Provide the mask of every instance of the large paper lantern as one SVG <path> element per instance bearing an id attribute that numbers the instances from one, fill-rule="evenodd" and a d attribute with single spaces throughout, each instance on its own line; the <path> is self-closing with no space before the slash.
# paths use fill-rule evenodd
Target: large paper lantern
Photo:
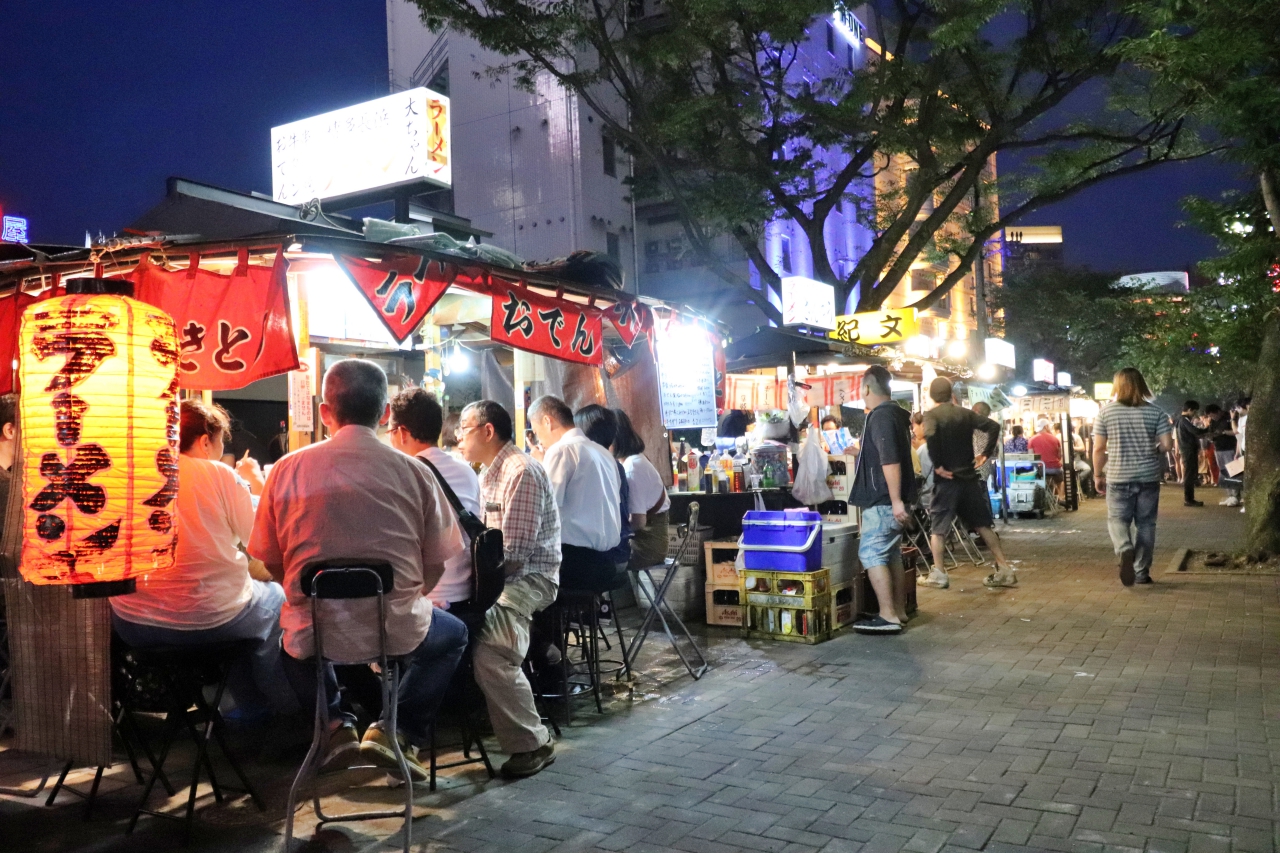
<path id="1" fill-rule="evenodd" d="M 36 584 L 70 584 L 79 598 L 133 592 L 136 577 L 172 566 L 177 535 L 175 513 L 178 471 L 177 338 L 173 319 L 153 306 L 131 299 L 132 285 L 122 280 L 74 279 L 67 282 L 67 295 L 42 301 L 27 308 L 21 320 L 19 365 L 24 511 L 21 574 Z"/>

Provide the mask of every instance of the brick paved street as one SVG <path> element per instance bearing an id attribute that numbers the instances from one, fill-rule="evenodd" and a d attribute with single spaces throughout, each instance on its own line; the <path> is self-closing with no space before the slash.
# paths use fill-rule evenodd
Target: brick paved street
<path id="1" fill-rule="evenodd" d="M 738 851 L 1092 851 L 1272 851 L 1277 849 L 1277 766 L 1280 762 L 1279 578 L 1163 574 L 1177 546 L 1231 548 L 1242 527 L 1240 513 L 1215 506 L 1220 493 L 1206 489 L 1204 510 L 1184 509 L 1173 488 L 1164 490 L 1154 586 L 1124 589 L 1117 580 L 1099 500 L 1051 521 L 1019 523 L 1005 534 L 1006 549 L 1020 564 L 1020 588 L 996 592 L 981 587 L 986 568 L 961 567 L 948 591 L 920 590 L 920 613 L 900 638 L 843 636 L 817 647 L 744 641 L 719 630 L 711 642 L 718 666 L 702 679 L 639 691 L 651 700 L 618 707 L 604 718 L 588 714 L 565 735 L 557 764 L 535 778 L 510 785 L 465 776 L 443 793 L 424 797 L 414 836 L 423 851 L 666 850 L 711 853 Z M 175 827 L 147 825 L 130 841 L 120 835 L 122 805 L 83 825 L 77 800 L 46 810 L 28 801 L 0 800 L 0 849 L 141 850 L 176 841 Z M 278 842 L 281 790 L 264 822 L 241 807 L 206 808 L 193 850 L 267 849 Z M 326 828 L 311 843 L 315 850 L 394 850 L 396 822 Z M 0 784 L 13 784 L 10 763 L 0 754 Z"/>

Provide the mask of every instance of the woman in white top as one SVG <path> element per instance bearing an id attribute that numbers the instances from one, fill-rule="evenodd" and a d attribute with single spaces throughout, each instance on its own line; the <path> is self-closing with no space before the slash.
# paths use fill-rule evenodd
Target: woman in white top
<path id="1" fill-rule="evenodd" d="M 234 668 L 228 685 L 241 716 L 249 718 L 293 711 L 298 706 L 280 664 L 281 631 L 278 618 L 285 596 L 280 584 L 251 577 L 249 559 L 240 547 L 249 541 L 255 519 L 249 484 L 220 460 L 231 427 L 225 410 L 192 399 L 181 403 L 177 509 L 178 540 L 173 567 L 140 578 L 136 593 L 111 598 L 114 631 L 130 646 L 191 645 L 246 639 L 257 641 L 248 661 Z M 245 470 L 257 479 L 255 461 L 245 459 Z"/>
<path id="2" fill-rule="evenodd" d="M 617 432 L 612 449 L 614 455 L 622 464 L 629 488 L 629 513 L 633 534 L 630 567 L 636 569 L 661 564 L 666 557 L 668 546 L 668 513 L 670 501 L 661 477 L 655 466 L 644 456 L 645 444 L 636 432 L 627 414 L 622 409 L 612 409 L 617 418 Z"/>

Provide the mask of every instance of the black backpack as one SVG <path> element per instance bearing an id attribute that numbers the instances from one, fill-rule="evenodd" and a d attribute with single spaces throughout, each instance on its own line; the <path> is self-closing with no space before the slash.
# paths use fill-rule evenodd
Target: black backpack
<path id="1" fill-rule="evenodd" d="M 505 585 L 505 562 L 502 530 L 487 527 L 483 521 L 465 508 L 446 480 L 433 463 L 419 455 L 420 460 L 432 471 L 454 510 L 461 526 L 471 539 L 470 549 L 473 573 L 471 601 L 477 610 L 486 611 L 497 601 Z"/>

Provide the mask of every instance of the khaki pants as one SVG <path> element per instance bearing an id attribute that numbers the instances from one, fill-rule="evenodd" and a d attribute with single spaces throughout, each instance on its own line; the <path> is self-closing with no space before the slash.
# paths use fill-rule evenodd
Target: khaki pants
<path id="1" fill-rule="evenodd" d="M 531 687 L 521 667 L 528 649 L 532 616 L 555 601 L 558 586 L 543 575 L 528 575 L 508 582 L 498 602 L 487 612 L 474 653 L 475 678 L 486 699 L 490 720 L 502 750 L 509 754 L 533 751 L 549 742 L 550 736 L 536 708 Z"/>

